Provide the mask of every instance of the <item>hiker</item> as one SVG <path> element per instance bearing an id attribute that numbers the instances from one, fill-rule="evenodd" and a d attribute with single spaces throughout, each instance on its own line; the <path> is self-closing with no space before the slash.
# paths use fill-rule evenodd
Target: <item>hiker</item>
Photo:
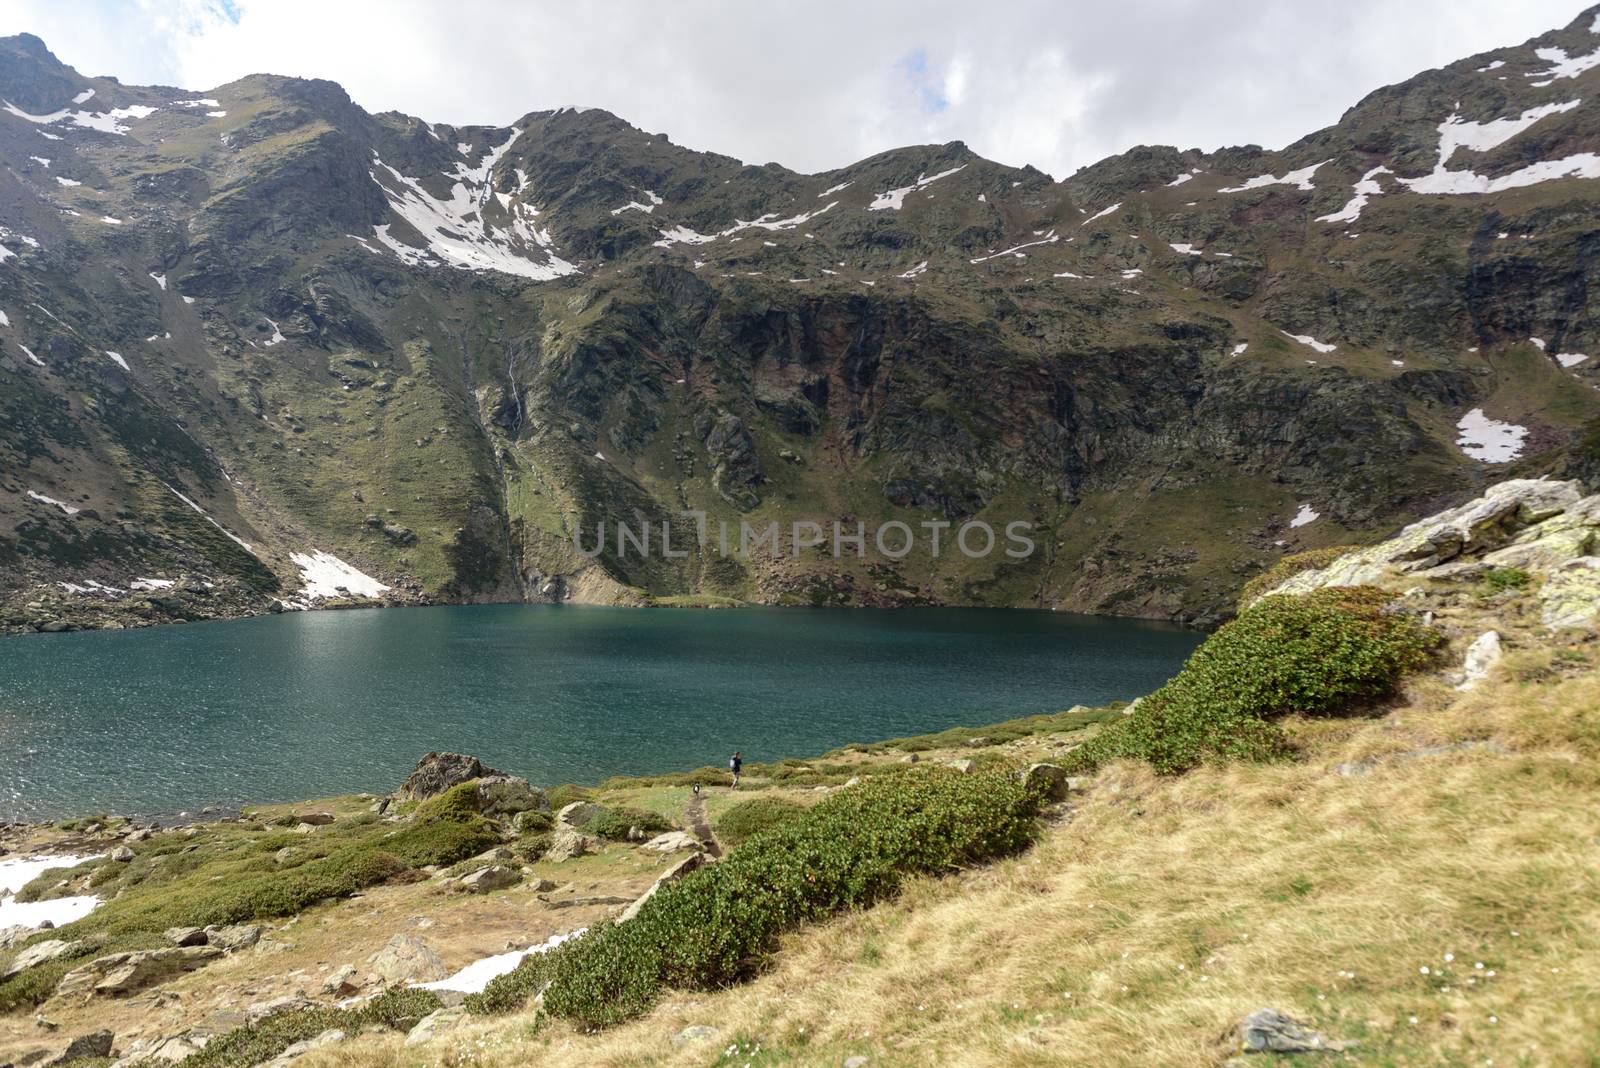
<path id="1" fill-rule="evenodd" d="M 742 756 L 739 751 L 735 751 L 730 758 L 730 768 L 732 775 L 732 788 L 737 789 L 739 783 L 742 766 Z"/>

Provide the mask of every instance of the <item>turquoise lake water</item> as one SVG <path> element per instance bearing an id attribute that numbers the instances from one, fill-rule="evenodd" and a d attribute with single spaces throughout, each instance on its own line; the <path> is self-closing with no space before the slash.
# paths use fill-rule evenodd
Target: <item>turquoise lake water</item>
<path id="1" fill-rule="evenodd" d="M 737 747 L 748 763 L 809 756 L 837 746 L 1124 699 L 1148 692 L 1173 674 L 1203 635 L 1168 625 L 1033 611 L 950 609 L 880 611 L 843 609 L 639 610 L 581 606 L 485 606 L 321 612 L 131 631 L 28 636 L 0 640 L 0 819 L 40 819 L 102 812 L 156 817 L 211 805 L 300 800 L 342 793 L 391 790 L 429 749 L 465 752 L 543 785 L 718 765 Z"/>

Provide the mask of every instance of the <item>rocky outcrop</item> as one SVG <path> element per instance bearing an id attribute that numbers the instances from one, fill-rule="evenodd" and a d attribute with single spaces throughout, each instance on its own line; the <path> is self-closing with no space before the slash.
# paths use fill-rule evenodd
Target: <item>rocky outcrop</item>
<path id="1" fill-rule="evenodd" d="M 192 946 L 118 953 L 98 958 L 65 974 L 56 988 L 57 997 L 74 997 L 87 995 L 116 997 L 129 995 L 202 967 L 223 955 L 222 949 L 210 946 Z"/>
<path id="2" fill-rule="evenodd" d="M 49 939 L 34 943 L 20 950 L 0 971 L 0 982 L 8 979 L 31 967 L 48 962 L 73 953 L 85 944 L 79 940 L 68 941 L 57 939 Z"/>
<path id="3" fill-rule="evenodd" d="M 440 957 L 425 943 L 413 936 L 401 934 L 395 936 L 381 949 L 368 959 L 372 969 L 382 979 L 391 984 L 429 982 L 444 978 L 449 974 Z"/>
<path id="4" fill-rule="evenodd" d="M 1289 1054 L 1311 1052 L 1338 1052 L 1353 1047 L 1355 1043 L 1332 1039 L 1312 1029 L 1303 1023 L 1272 1008 L 1263 1008 L 1248 1015 L 1241 1021 L 1238 1031 L 1241 1051 L 1247 1053 L 1276 1053 Z"/>
<path id="5" fill-rule="evenodd" d="M 486 816 L 496 818 L 513 817 L 527 811 L 548 812 L 551 806 L 543 790 L 531 786 L 525 779 L 502 774 L 492 774 L 479 779 L 477 790 L 479 811 Z"/>
<path id="6" fill-rule="evenodd" d="M 399 789 L 398 795 L 402 800 L 422 801 L 437 795 L 452 787 L 471 780 L 488 777 L 507 778 L 503 773 L 484 765 L 477 757 L 447 752 L 430 752 L 423 757 Z"/>
<path id="7" fill-rule="evenodd" d="M 1520 573 L 1530 583 L 1545 626 L 1561 628 L 1593 628 L 1600 624 L 1600 495 L 1583 496 L 1580 484 L 1572 481 L 1510 480 L 1490 487 L 1483 496 L 1410 525 L 1388 541 L 1341 556 L 1328 566 L 1297 574 L 1268 592 L 1296 594 L 1331 586 L 1375 585 L 1402 591 L 1432 582 L 1454 583 L 1477 580 L 1493 572 Z M 1487 643 L 1478 660 L 1492 654 Z"/>

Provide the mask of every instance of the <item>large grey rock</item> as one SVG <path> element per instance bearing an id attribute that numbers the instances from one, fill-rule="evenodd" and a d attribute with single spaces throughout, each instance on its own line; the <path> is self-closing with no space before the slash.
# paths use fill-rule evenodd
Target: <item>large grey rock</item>
<path id="1" fill-rule="evenodd" d="M 20 950 L 12 960 L 0 970 L 0 981 L 7 979 L 27 969 L 59 958 L 72 952 L 82 945 L 82 941 L 71 941 L 56 939 L 51 939 L 32 944 Z"/>
<path id="2" fill-rule="evenodd" d="M 458 887 L 468 892 L 481 894 L 514 886 L 522 880 L 521 871 L 502 864 L 491 864 L 461 877 L 455 881 Z"/>
<path id="3" fill-rule="evenodd" d="M 316 1007 L 316 1003 L 310 999 L 300 995 L 285 995 L 268 1001 L 249 1004 L 244 1010 L 247 1023 L 253 1026 L 285 1013 L 298 1012 Z"/>
<path id="4" fill-rule="evenodd" d="M 209 945 L 126 952 L 101 957 L 67 973 L 57 986 L 56 995 L 62 997 L 89 995 L 122 996 L 156 985 L 203 966 L 223 954 L 220 949 Z"/>
<path id="5" fill-rule="evenodd" d="M 1273 1008 L 1262 1008 L 1245 1017 L 1239 1026 L 1239 1037 L 1242 1050 L 1248 1053 L 1293 1053 L 1323 1051 L 1336 1052 L 1349 1048 L 1356 1043 L 1331 1039 Z"/>
<path id="6" fill-rule="evenodd" d="M 1461 683 L 1457 686 L 1458 690 L 1471 690 L 1486 678 L 1503 657 L 1501 638 L 1497 631 L 1491 630 L 1485 632 L 1472 642 L 1465 655 Z"/>
<path id="7" fill-rule="evenodd" d="M 398 934 L 368 960 L 373 969 L 379 976 L 391 984 L 430 982 L 447 977 L 449 972 L 437 954 L 421 940 L 409 935 Z"/>
<path id="8" fill-rule="evenodd" d="M 68 1065 L 81 1060 L 104 1058 L 110 1055 L 114 1040 L 114 1033 L 106 1028 L 73 1039 L 59 1056 L 48 1062 L 47 1068 L 64 1065 Z"/>
<path id="9" fill-rule="evenodd" d="M 205 929 L 207 944 L 226 952 L 233 952 L 253 946 L 260 940 L 263 930 L 260 925 L 248 924 L 238 924 L 223 926 L 212 925 Z"/>
<path id="10" fill-rule="evenodd" d="M 1045 763 L 1034 763 L 1023 774 L 1023 783 L 1025 790 L 1047 801 L 1058 801 L 1065 800 L 1070 790 L 1067 775 L 1064 769 L 1056 765 Z"/>
<path id="11" fill-rule="evenodd" d="M 558 828 L 582 829 L 605 813 L 605 809 L 600 805 L 586 801 L 575 801 L 563 807 L 556 816 L 556 823 Z"/>
<path id="12" fill-rule="evenodd" d="M 526 811 L 548 811 L 551 807 L 543 790 L 531 786 L 525 779 L 506 775 L 495 775 L 480 779 L 477 789 L 480 812 L 489 817 L 511 817 Z"/>
<path id="13" fill-rule="evenodd" d="M 558 826 L 551 839 L 550 844 L 544 858 L 555 863 L 567 860 L 593 852 L 599 847 L 599 840 L 567 826 Z"/>
<path id="14" fill-rule="evenodd" d="M 178 946 L 190 946 L 207 944 L 208 938 L 206 932 L 202 927 L 174 927 L 166 930 L 163 935 L 171 943 Z"/>
<path id="15" fill-rule="evenodd" d="M 293 1044 L 286 1048 L 276 1057 L 266 1063 L 266 1068 L 287 1068 L 298 1058 L 306 1054 L 342 1041 L 347 1037 L 341 1029 L 328 1029 L 311 1038 Z"/>
<path id="16" fill-rule="evenodd" d="M 666 853 L 685 851 L 701 851 L 705 846 L 694 836 L 682 831 L 670 831 L 662 834 L 644 843 L 641 848 L 651 851 Z"/>
<path id="17" fill-rule="evenodd" d="M 467 1016 L 466 1009 L 459 1007 L 445 1007 L 437 1010 L 422 1018 L 408 1033 L 403 1045 L 410 1046 L 420 1044 L 428 1041 L 461 1022 Z"/>
<path id="18" fill-rule="evenodd" d="M 430 752 L 423 757 L 398 791 L 400 798 L 408 800 L 425 800 L 467 781 L 489 777 L 504 777 L 504 773 L 485 765 L 477 757 L 447 752 Z"/>

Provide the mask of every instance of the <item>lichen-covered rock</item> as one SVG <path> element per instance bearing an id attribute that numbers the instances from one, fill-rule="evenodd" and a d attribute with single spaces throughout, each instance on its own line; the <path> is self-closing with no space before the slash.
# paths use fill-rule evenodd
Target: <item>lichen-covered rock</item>
<path id="1" fill-rule="evenodd" d="M 122 996 L 156 985 L 203 966 L 222 955 L 222 950 L 208 945 L 125 952 L 102 956 L 65 974 L 56 988 L 57 997 L 71 997 L 83 995 Z"/>
<path id="2" fill-rule="evenodd" d="M 568 826 L 559 826 L 553 835 L 544 858 L 555 863 L 595 852 L 599 845 L 599 840 Z"/>
<path id="3" fill-rule="evenodd" d="M 511 817 L 526 811 L 549 811 L 550 805 L 544 791 L 529 784 L 526 780 L 519 777 L 506 775 L 490 775 L 480 779 L 477 787 L 479 810 L 482 814 L 492 817 Z"/>
<path id="4" fill-rule="evenodd" d="M 1392 539 L 1343 555 L 1324 568 L 1300 572 L 1268 592 L 1296 595 L 1331 586 L 1373 585 L 1402 591 L 1430 581 L 1447 582 L 1474 581 L 1494 569 L 1514 569 L 1528 573 L 1544 625 L 1557 628 L 1600 627 L 1600 495 L 1582 497 L 1580 484 L 1572 481 L 1510 480 L 1490 487 L 1483 496 L 1410 525 Z"/>
<path id="5" fill-rule="evenodd" d="M 413 936 L 398 934 L 368 960 L 372 968 L 381 978 L 392 984 L 429 982 L 444 978 L 449 974 L 440 957 L 425 943 Z"/>
<path id="6" fill-rule="evenodd" d="M 487 766 L 474 756 L 445 752 L 430 752 L 423 757 L 401 786 L 398 795 L 405 800 L 422 801 L 437 795 L 452 787 L 471 780 L 489 777 L 505 777 L 503 773 Z"/>
<path id="7" fill-rule="evenodd" d="M 34 943 L 20 950 L 10 962 L 0 969 L 0 981 L 7 979 L 29 968 L 54 960 L 71 953 L 82 945 L 81 941 L 71 941 L 56 939 L 50 939 Z"/>

